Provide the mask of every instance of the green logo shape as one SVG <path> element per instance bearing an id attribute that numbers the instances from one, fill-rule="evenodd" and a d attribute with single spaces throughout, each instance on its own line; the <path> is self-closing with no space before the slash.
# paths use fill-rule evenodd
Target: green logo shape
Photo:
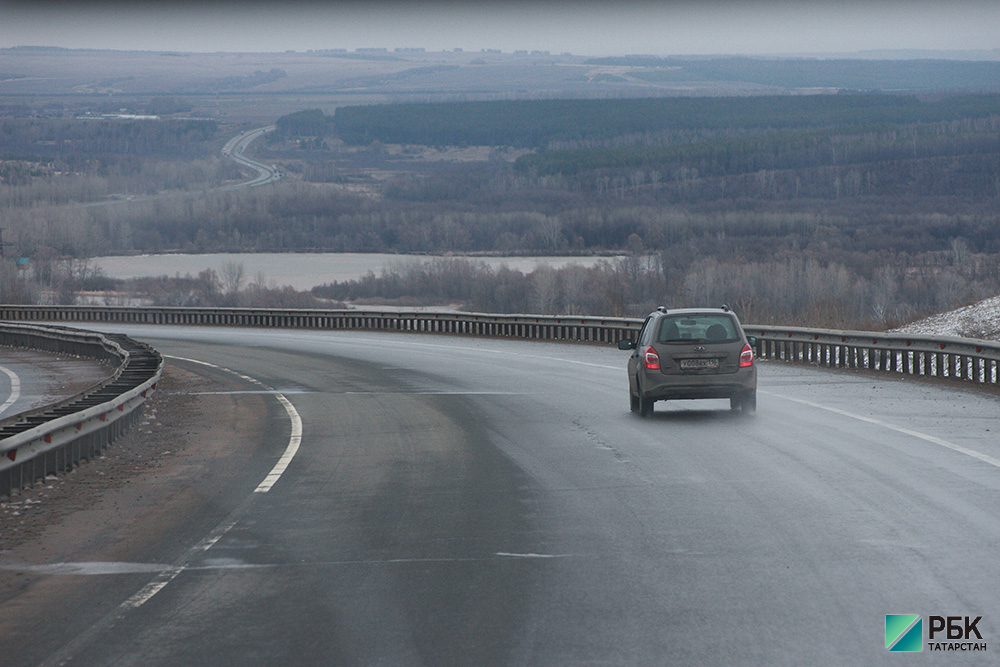
<path id="1" fill-rule="evenodd" d="M 886 614 L 885 619 L 885 626 L 886 648 L 893 652 L 922 652 L 923 641 L 922 622 L 921 616 L 912 614 Z"/>

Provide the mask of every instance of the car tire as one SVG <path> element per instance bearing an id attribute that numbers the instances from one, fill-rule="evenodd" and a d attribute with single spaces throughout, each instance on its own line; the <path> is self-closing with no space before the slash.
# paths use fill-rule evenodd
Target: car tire
<path id="1" fill-rule="evenodd" d="M 642 417 L 646 417 L 650 416 L 653 412 L 653 407 L 654 401 L 647 399 L 640 399 L 639 414 Z"/>
<path id="2" fill-rule="evenodd" d="M 743 397 L 742 404 L 742 412 L 748 414 L 755 413 L 757 405 L 756 391 L 754 390 Z"/>
<path id="3" fill-rule="evenodd" d="M 637 412 L 640 407 L 640 401 L 639 397 L 631 393 L 631 389 L 629 392 L 630 412 Z"/>
<path id="4" fill-rule="evenodd" d="M 734 411 L 738 410 L 742 410 L 743 402 L 741 396 L 731 396 L 730 399 L 730 409 Z"/>
<path id="5" fill-rule="evenodd" d="M 652 415 L 654 400 L 645 398 L 642 393 L 641 385 L 637 387 L 639 393 L 638 400 L 638 412 L 640 417 L 646 417 Z"/>

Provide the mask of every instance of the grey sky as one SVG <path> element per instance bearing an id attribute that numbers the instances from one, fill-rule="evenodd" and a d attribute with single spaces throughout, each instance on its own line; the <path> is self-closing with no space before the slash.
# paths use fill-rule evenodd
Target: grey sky
<path id="1" fill-rule="evenodd" d="M 0 0 L 0 47 L 28 45 L 149 50 L 217 51 L 272 51 L 372 47 L 423 47 L 429 50 L 534 49 L 585 55 L 650 54 L 771 54 L 896 49 L 968 50 L 1000 48 L 1000 0 L 843 0 L 839 1 L 723 0 L 640 2 L 547 2 L 516 0 L 512 2 L 343 1 L 319 2 L 160 2 L 153 0 L 122 2 L 90 2 L 83 0 Z"/>

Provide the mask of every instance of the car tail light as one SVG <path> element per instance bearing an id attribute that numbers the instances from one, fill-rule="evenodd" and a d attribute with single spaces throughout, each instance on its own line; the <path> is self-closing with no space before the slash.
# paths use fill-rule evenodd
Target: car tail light
<path id="1" fill-rule="evenodd" d="M 753 365 L 753 350 L 749 344 L 745 344 L 741 353 L 740 358 L 740 367 L 749 367 Z"/>
<path id="2" fill-rule="evenodd" d="M 649 346 L 644 352 L 644 360 L 646 368 L 652 370 L 660 370 L 660 360 L 658 354 L 652 346 Z"/>

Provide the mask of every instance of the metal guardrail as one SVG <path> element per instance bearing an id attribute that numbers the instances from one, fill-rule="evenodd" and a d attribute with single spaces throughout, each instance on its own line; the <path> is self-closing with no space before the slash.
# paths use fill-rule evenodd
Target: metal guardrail
<path id="1" fill-rule="evenodd" d="M 520 338 L 542 340 L 571 340 L 614 344 L 638 331 L 643 321 L 630 318 L 575 316 L 507 315 L 470 313 L 407 311 L 215 308 L 133 307 L 99 306 L 0 306 L 0 320 L 24 321 L 89 322 L 166 325 L 170 324 L 294 328 L 390 330 Z"/>
<path id="2" fill-rule="evenodd" d="M 167 325 L 172 324 L 287 328 L 384 330 L 616 344 L 619 339 L 635 337 L 644 320 L 633 318 L 524 315 L 415 311 L 141 307 L 89 306 L 0 306 L 0 320 L 61 321 Z M 1000 373 L 1000 342 L 947 337 L 786 327 L 746 325 L 746 332 L 757 337 L 756 353 L 758 358 L 839 368 L 876 370 L 899 374 L 960 379 L 976 383 L 997 386 Z"/>
<path id="3" fill-rule="evenodd" d="M 554 316 L 412 311 L 135 307 L 91 306 L 0 306 L 0 319 L 19 321 L 92 322 L 129 324 L 233 326 L 333 330 L 378 330 L 469 335 L 555 341 L 573 341 L 614 344 L 622 339 L 635 337 L 644 320 L 632 318 Z M 900 375 L 948 378 L 996 388 L 1000 382 L 1000 343 L 963 338 L 752 325 L 746 325 L 746 334 L 756 337 L 755 352 L 758 358 L 826 367 L 878 371 Z"/>
<path id="4" fill-rule="evenodd" d="M 138 418 L 146 398 L 156 386 L 162 372 L 163 360 L 156 350 L 122 335 L 93 333 L 59 327 L 4 324 L 0 326 L 0 345 L 23 347 L 111 361 L 117 365 L 108 378 L 67 399 L 39 408 L 17 414 L 0 421 L 0 497 L 4 497 L 48 475 L 63 472 L 99 454 L 116 438 L 127 430 Z"/>
<path id="5" fill-rule="evenodd" d="M 838 368 L 866 370 L 908 375 L 955 379 L 996 387 L 1000 382 L 1000 342 L 942 336 L 933 336 L 766 326 L 746 326 L 748 336 L 758 336 L 756 355 L 765 359 Z"/>

